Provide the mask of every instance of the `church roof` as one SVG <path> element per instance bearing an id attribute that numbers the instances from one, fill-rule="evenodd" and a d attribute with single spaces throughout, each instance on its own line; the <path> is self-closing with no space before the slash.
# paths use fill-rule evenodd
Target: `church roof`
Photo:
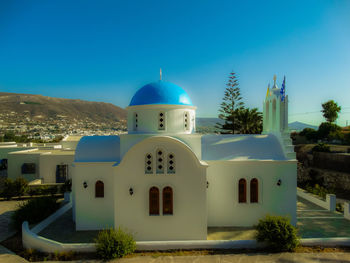
<path id="1" fill-rule="evenodd" d="M 163 81 L 159 81 L 157 82 L 149 83 L 138 90 L 133 97 L 129 105 L 129 106 L 146 105 L 159 104 L 180 105 L 193 106 L 190 98 L 186 92 L 180 87 L 172 83 Z"/>
<path id="2" fill-rule="evenodd" d="M 120 136 L 83 136 L 77 146 L 75 153 L 75 162 L 120 162 Z"/>
<path id="3" fill-rule="evenodd" d="M 206 135 L 202 136 L 202 159 L 206 161 L 215 160 L 286 160 L 282 147 L 277 137 L 271 134 L 266 135 Z"/>

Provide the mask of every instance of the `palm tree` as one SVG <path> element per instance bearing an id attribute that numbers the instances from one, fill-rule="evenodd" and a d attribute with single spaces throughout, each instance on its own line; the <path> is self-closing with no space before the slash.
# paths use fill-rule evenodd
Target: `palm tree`
<path id="1" fill-rule="evenodd" d="M 262 131 L 262 113 L 258 111 L 257 107 L 252 109 L 246 108 L 243 109 L 239 110 L 237 116 L 237 121 L 239 122 L 240 132 L 242 134 L 260 134 Z"/>

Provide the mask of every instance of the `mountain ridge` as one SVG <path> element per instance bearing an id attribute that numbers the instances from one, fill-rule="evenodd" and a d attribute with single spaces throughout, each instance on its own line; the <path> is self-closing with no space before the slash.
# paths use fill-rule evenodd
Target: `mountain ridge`
<path id="1" fill-rule="evenodd" d="M 87 101 L 78 99 L 69 99 L 52 97 L 34 94 L 11 93 L 5 92 L 0 92 L 0 111 L 3 113 L 9 113 L 14 112 L 19 115 L 28 114 L 32 117 L 46 118 L 65 117 L 75 119 L 89 119 L 93 121 L 100 122 L 113 121 L 117 122 L 126 120 L 126 110 L 111 103 Z"/>

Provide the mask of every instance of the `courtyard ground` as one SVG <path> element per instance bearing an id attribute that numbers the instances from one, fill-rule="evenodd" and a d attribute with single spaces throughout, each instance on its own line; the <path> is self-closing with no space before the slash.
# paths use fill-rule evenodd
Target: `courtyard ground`
<path id="1" fill-rule="evenodd" d="M 15 234 L 15 231 L 11 230 L 9 227 L 11 219 L 12 213 L 16 210 L 18 205 L 21 201 L 1 201 L 0 204 L 0 242 L 8 238 L 14 234 Z"/>
<path id="2" fill-rule="evenodd" d="M 297 212 L 298 221 L 297 225 L 301 238 L 337 237 L 350 237 L 350 220 L 346 220 L 341 213 L 328 211 L 304 199 L 298 197 Z M 72 211 L 70 210 L 42 231 L 39 234 L 39 235 L 62 242 L 72 243 L 77 242 L 93 242 L 99 231 L 75 231 L 72 219 Z M 255 231 L 253 228 L 239 227 L 209 227 L 207 239 L 210 240 L 245 240 L 254 239 Z"/>

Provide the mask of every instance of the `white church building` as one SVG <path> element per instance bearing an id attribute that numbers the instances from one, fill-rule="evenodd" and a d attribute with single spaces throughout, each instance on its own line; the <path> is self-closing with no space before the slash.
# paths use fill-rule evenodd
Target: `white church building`
<path id="1" fill-rule="evenodd" d="M 128 114 L 128 133 L 117 136 L 88 136 L 81 139 L 77 146 L 72 170 L 73 200 L 73 217 L 77 230 L 98 230 L 110 227 L 121 227 L 131 231 L 137 241 L 166 240 L 206 240 L 208 227 L 243 227 L 252 226 L 267 214 L 290 216 L 292 224 L 296 224 L 296 194 L 297 164 L 288 131 L 288 100 L 275 83 L 272 89 L 268 91 L 264 104 L 263 122 L 264 132 L 260 135 L 209 135 L 197 134 L 195 121 L 196 109 L 188 95 L 180 86 L 164 81 L 158 81 L 144 86 L 136 92 L 127 108 Z"/>

